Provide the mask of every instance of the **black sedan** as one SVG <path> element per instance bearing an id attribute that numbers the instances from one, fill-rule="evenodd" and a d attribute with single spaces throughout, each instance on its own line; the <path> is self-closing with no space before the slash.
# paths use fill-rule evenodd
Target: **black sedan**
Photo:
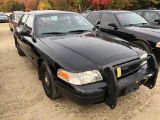
<path id="1" fill-rule="evenodd" d="M 118 10 L 110 11 L 105 10 L 103 11 L 97 11 L 89 13 L 86 18 L 94 25 L 97 27 L 99 27 L 99 33 L 100 35 L 111 34 L 115 36 L 119 37 L 128 41 L 133 42 L 144 49 L 149 53 L 152 53 L 152 50 L 156 55 L 160 56 L 160 27 L 151 25 L 143 18 L 139 15 L 133 12 L 127 11 L 116 11 Z"/>
<path id="2" fill-rule="evenodd" d="M 43 85 L 46 95 L 50 98 L 57 98 L 61 95 L 66 96 L 78 104 L 83 105 L 91 104 L 100 102 L 105 101 L 107 105 L 113 108 L 116 106 L 118 96 L 125 95 L 139 89 L 140 86 L 143 85 L 151 89 L 155 86 L 156 81 L 158 72 L 158 67 L 154 55 L 149 55 L 143 50 L 135 45 L 123 40 L 118 40 L 111 36 L 97 36 L 94 28 L 93 30 L 93 25 L 89 22 L 82 16 L 76 13 L 69 12 L 55 11 L 31 11 L 33 12 L 26 13 L 20 20 L 17 27 L 14 30 L 15 45 L 20 56 L 24 56 L 25 55 L 37 66 L 38 70 L 39 79 L 42 80 Z"/>
<path id="3" fill-rule="evenodd" d="M 160 10 L 154 9 L 155 10 L 147 9 L 145 10 L 137 10 L 133 11 L 140 15 L 144 18 L 151 24 L 155 25 L 159 25 L 160 27 Z"/>

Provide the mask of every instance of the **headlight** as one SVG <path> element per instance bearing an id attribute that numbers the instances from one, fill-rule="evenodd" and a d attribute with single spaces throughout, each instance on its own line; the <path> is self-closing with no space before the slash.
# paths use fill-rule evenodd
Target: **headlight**
<path id="1" fill-rule="evenodd" d="M 140 59 L 141 59 L 145 58 L 149 55 L 146 53 L 141 56 L 140 55 Z M 147 61 L 143 61 L 141 65 L 143 66 L 144 65 L 148 62 Z"/>
<path id="2" fill-rule="evenodd" d="M 156 47 L 160 48 L 160 43 L 159 41 L 156 45 Z"/>
<path id="3" fill-rule="evenodd" d="M 59 69 L 57 73 L 57 76 L 63 80 L 72 84 L 77 85 L 82 85 L 95 82 L 103 80 L 102 79 L 101 73 L 97 70 L 89 71 L 88 71 L 80 73 L 72 73 L 67 71 L 63 69 Z"/>

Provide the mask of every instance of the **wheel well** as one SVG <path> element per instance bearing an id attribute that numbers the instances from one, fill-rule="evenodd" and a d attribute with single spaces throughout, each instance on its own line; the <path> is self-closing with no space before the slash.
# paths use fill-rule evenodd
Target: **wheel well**
<path id="1" fill-rule="evenodd" d="M 148 54 L 152 54 L 153 53 L 152 48 L 149 43 L 148 41 L 141 40 L 137 40 L 133 42 L 133 43 L 143 48 Z M 142 47 L 142 46 L 143 46 L 144 47 Z"/>
<path id="2" fill-rule="evenodd" d="M 149 42 L 144 40 L 136 39 L 137 40 L 133 40 L 133 44 L 135 42 L 139 42 L 139 41 L 144 43 L 147 44 L 151 49 L 150 43 Z"/>
<path id="3" fill-rule="evenodd" d="M 38 68 L 38 72 L 39 80 L 42 80 L 42 73 L 41 72 L 43 71 L 40 70 L 41 64 L 44 60 L 40 58 L 37 63 Z M 58 68 L 60 68 L 60 66 L 56 63 L 53 65 L 49 65 L 48 63 L 49 68 L 51 69 L 52 73 L 56 75 Z"/>
<path id="4" fill-rule="evenodd" d="M 37 63 L 38 68 L 38 72 L 39 80 L 42 80 L 42 76 L 40 68 L 41 64 L 44 60 L 40 58 Z"/>

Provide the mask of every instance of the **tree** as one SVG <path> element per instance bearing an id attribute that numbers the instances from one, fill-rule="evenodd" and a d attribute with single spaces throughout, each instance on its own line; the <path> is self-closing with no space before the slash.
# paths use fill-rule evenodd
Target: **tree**
<path id="1" fill-rule="evenodd" d="M 121 9 L 128 8 L 128 7 L 133 5 L 130 3 L 137 0 L 112 0 L 108 6 L 107 8 L 110 9 Z"/>
<path id="2" fill-rule="evenodd" d="M 133 5 L 129 8 L 133 10 L 134 9 L 147 9 L 153 7 L 157 7 L 158 5 L 159 3 L 160 5 L 160 0 L 135 0 L 137 1 L 133 1 L 131 4 Z"/>
<path id="3" fill-rule="evenodd" d="M 23 2 L 25 7 L 25 11 L 36 10 L 37 10 L 38 6 L 38 4 L 37 0 L 24 0 L 24 2 Z"/>
<path id="4" fill-rule="evenodd" d="M 40 2 L 39 0 L 38 9 L 39 10 L 46 10 L 53 9 L 53 8 L 50 2 L 46 0 L 41 0 Z"/>
<path id="5" fill-rule="evenodd" d="M 0 0 L 0 5 L 3 4 L 4 0 Z"/>
<path id="6" fill-rule="evenodd" d="M 20 10 L 22 10 L 22 6 L 23 6 L 21 2 L 19 1 L 21 0 L 4 0 L 0 7 L 1 11 L 6 12 L 10 12 Z"/>

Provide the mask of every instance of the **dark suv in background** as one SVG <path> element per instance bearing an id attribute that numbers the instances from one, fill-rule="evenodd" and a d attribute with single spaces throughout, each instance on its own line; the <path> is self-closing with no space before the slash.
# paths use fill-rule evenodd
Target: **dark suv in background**
<path id="1" fill-rule="evenodd" d="M 11 14 L 9 22 L 10 31 L 13 31 L 14 28 L 17 24 L 20 19 L 24 14 L 24 12 L 22 11 L 15 11 Z"/>
<path id="2" fill-rule="evenodd" d="M 151 24 L 155 25 L 159 25 L 160 27 L 160 10 L 155 10 L 157 9 L 153 10 L 148 9 L 144 10 L 137 10 L 133 11 L 140 15 L 144 18 Z"/>
<path id="3" fill-rule="evenodd" d="M 151 24 L 148 23 L 144 18 L 137 14 L 133 12 L 129 11 L 125 11 L 119 10 L 121 11 L 115 10 L 102 10 L 104 11 L 99 11 L 91 12 L 88 14 L 86 18 L 94 25 L 99 29 L 98 34 L 101 35 L 106 35 L 110 34 L 126 40 L 130 42 L 132 42 L 147 51 L 147 53 L 152 53 L 153 51 L 156 55 L 160 56 L 160 28 L 159 26 L 155 26 Z"/>

